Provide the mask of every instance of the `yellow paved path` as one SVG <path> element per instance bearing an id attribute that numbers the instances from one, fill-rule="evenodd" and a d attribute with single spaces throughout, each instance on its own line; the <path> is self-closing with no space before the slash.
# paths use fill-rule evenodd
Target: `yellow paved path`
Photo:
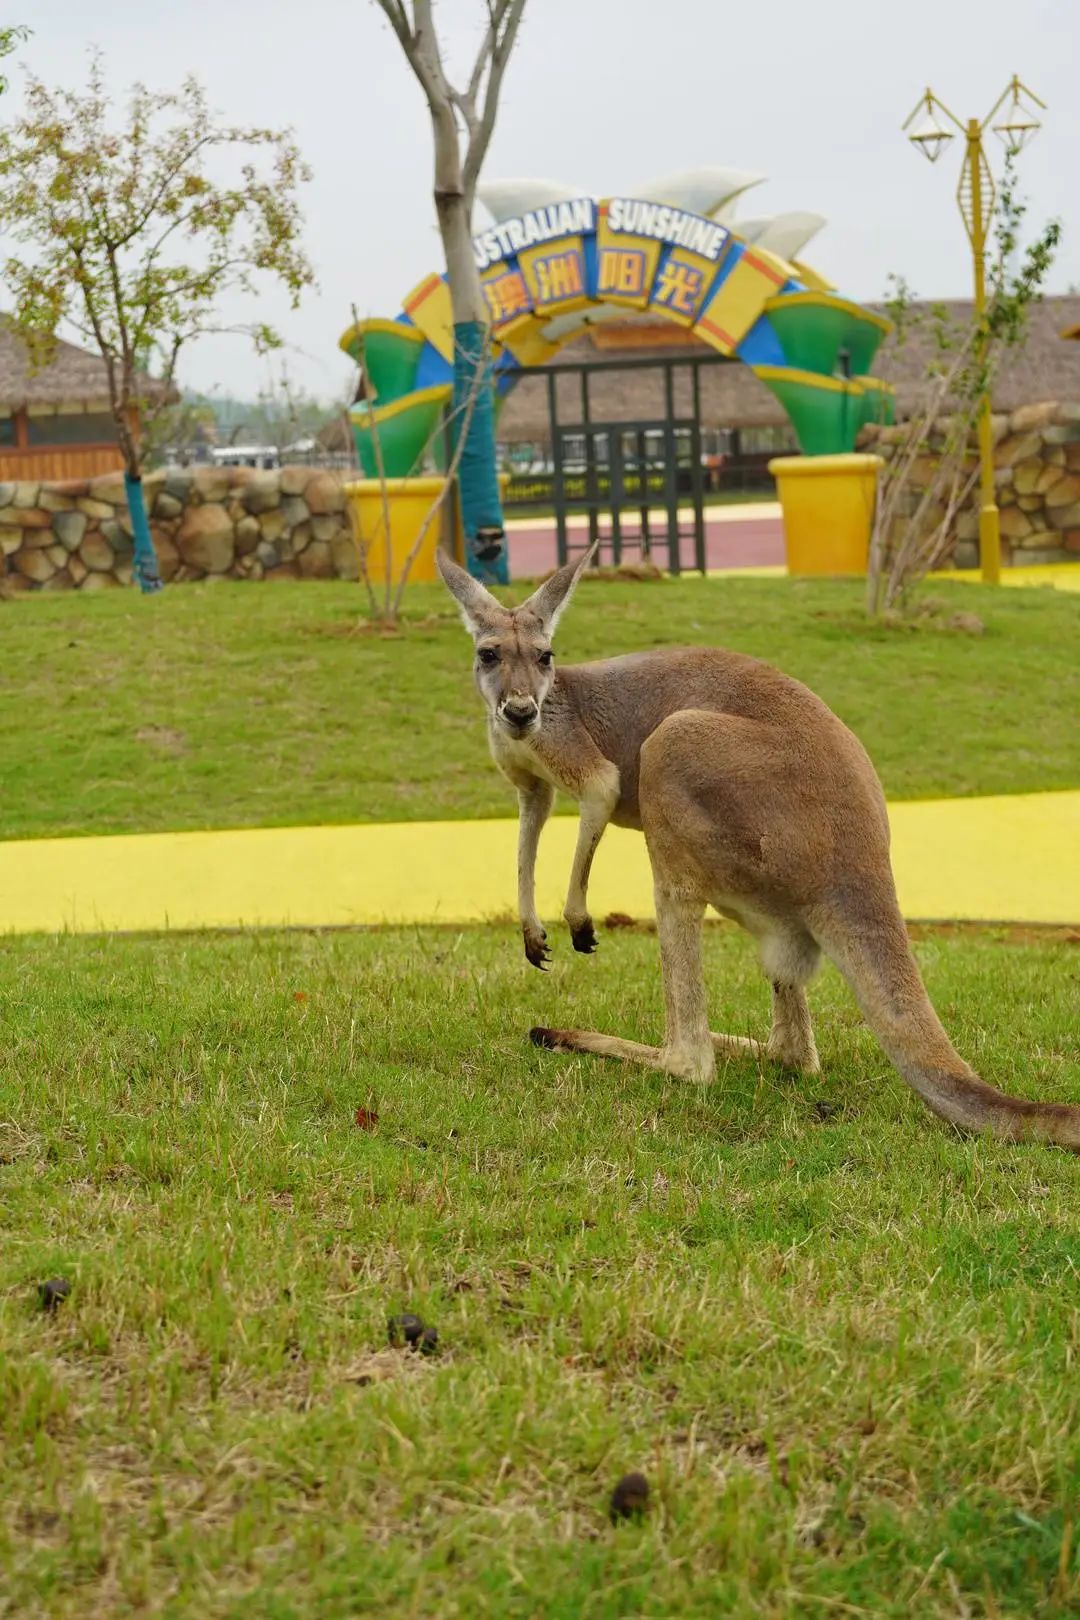
<path id="1" fill-rule="evenodd" d="M 1058 589 L 1075 592 L 1080 590 L 1080 563 L 1053 563 L 1033 565 L 1019 565 L 1001 568 L 1001 583 L 1008 586 L 1052 586 Z M 943 578 L 972 583 L 981 583 L 981 577 L 977 569 L 957 570 L 942 570 L 932 575 L 932 579 Z"/>
<path id="2" fill-rule="evenodd" d="M 1064 591 L 1080 592 L 1080 562 L 1009 566 L 1001 570 L 1001 584 L 1011 587 L 1053 587 Z M 785 564 L 747 566 L 708 570 L 710 577 L 785 577 L 788 571 Z M 977 569 L 943 570 L 930 575 L 929 580 L 945 579 L 974 584 L 981 584 L 981 575 Z"/>
<path id="3" fill-rule="evenodd" d="M 290 925 L 329 925 L 474 921 L 511 913 L 515 903 L 515 822 L 501 820 L 196 832 L 0 843 L 0 932 L 72 930 L 77 932 Z M 903 910 L 910 919 L 965 919 L 1080 924 L 1080 791 L 895 804 L 890 809 L 894 834 L 894 860 Z M 590 901 L 598 918 L 616 909 L 639 917 L 653 914 L 647 855 L 640 835 L 611 827 L 597 856 Z M 559 917 L 576 831 L 576 818 L 556 816 L 543 833 L 537 893 L 542 916 Z"/>

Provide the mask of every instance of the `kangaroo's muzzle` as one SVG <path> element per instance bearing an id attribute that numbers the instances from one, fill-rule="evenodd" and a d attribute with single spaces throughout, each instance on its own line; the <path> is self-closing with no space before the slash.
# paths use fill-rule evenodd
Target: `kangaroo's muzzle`
<path id="1" fill-rule="evenodd" d="M 497 713 L 499 719 L 512 735 L 520 737 L 535 729 L 539 719 L 539 707 L 534 699 L 510 697 L 500 704 Z"/>

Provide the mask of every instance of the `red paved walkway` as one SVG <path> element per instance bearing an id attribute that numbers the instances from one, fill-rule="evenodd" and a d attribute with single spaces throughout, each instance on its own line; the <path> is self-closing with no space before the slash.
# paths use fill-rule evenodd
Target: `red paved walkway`
<path id="1" fill-rule="evenodd" d="M 706 513 L 706 540 L 707 566 L 711 569 L 784 564 L 783 521 L 774 515 L 710 521 Z M 553 569 L 557 561 L 556 532 L 554 519 L 549 526 L 525 529 L 516 528 L 511 520 L 509 531 L 510 572 L 513 579 L 534 577 Z M 679 543 L 683 569 L 693 569 L 693 541 L 691 519 L 683 519 L 683 537 Z M 635 540 L 636 528 L 624 523 L 622 532 L 624 561 L 638 560 L 640 553 Z M 654 560 L 662 569 L 667 567 L 667 546 L 657 543 L 656 535 L 664 532 L 659 521 L 654 525 Z M 580 546 L 587 534 L 587 528 L 574 526 L 571 530 L 571 546 Z M 610 533 L 610 521 L 601 524 L 602 536 Z"/>

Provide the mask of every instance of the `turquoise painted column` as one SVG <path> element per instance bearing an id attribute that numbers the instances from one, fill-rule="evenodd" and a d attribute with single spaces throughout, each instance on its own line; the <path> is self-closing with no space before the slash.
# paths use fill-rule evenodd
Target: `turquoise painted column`
<path id="1" fill-rule="evenodd" d="M 133 535 L 133 568 L 136 581 L 144 595 L 160 591 L 164 588 L 154 549 L 148 521 L 141 477 L 134 477 L 125 471 L 124 478 L 129 514 L 131 518 Z"/>
<path id="2" fill-rule="evenodd" d="M 458 465 L 458 477 L 465 544 L 465 560 L 470 574 L 486 583 L 506 583 L 509 579 L 507 548 L 499 491 L 495 450 L 493 380 L 486 328 L 480 322 L 463 322 L 454 324 L 453 439 L 455 447 L 477 376 L 481 376 Z"/>

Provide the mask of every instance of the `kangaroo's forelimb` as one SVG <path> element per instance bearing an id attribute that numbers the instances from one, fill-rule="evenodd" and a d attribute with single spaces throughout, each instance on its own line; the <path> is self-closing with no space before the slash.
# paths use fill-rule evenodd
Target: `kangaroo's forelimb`
<path id="1" fill-rule="evenodd" d="M 563 915 L 571 934 L 573 946 L 576 951 L 589 954 L 596 950 L 595 930 L 588 908 L 588 887 L 594 855 L 619 800 L 619 774 L 612 765 L 596 772 L 581 791 L 579 831 Z"/>
<path id="2" fill-rule="evenodd" d="M 543 970 L 550 959 L 546 933 L 536 911 L 535 896 L 535 867 L 540 833 L 550 814 L 555 796 L 553 786 L 540 778 L 530 777 L 519 780 L 518 907 L 526 958 L 534 966 Z"/>

